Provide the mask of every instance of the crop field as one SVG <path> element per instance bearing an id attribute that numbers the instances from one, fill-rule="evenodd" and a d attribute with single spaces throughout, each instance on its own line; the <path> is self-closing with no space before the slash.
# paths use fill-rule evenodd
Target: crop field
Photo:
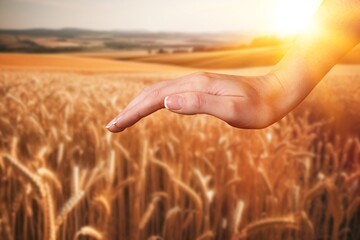
<path id="1" fill-rule="evenodd" d="M 177 76 L 169 71 L 165 74 L 157 67 L 157 73 L 92 72 L 88 73 L 56 70 L 50 71 L 31 69 L 3 69 L 0 73 L 0 238 L 4 240 L 23 239 L 66 240 L 70 239 L 173 240 L 193 240 L 227 239 L 270 240 L 339 239 L 360 240 L 360 69 L 348 66 L 332 72 L 298 108 L 279 122 L 263 130 L 247 130 L 235 129 L 212 117 L 203 115 L 183 116 L 161 110 L 120 134 L 108 133 L 104 126 L 147 84 Z"/>
<path id="2" fill-rule="evenodd" d="M 245 68 L 263 66 L 268 66 L 276 64 L 284 55 L 291 46 L 291 44 L 283 44 L 285 45 L 263 47 L 245 48 L 241 49 L 223 50 L 186 53 L 178 53 L 172 54 L 168 53 L 160 54 L 149 54 L 140 52 L 140 51 L 108 53 L 97 53 L 69 54 L 71 55 L 79 57 L 115 60 L 128 60 L 146 63 L 154 63 L 186 67 L 209 69 L 224 69 Z M 341 63 L 348 64 L 360 64 L 360 45 L 358 45 L 341 60 Z"/>
<path id="3" fill-rule="evenodd" d="M 37 54 L 27 54 L 5 53 L 0 53 L 0 67 L 6 69 L 25 70 L 23 69 L 34 70 L 66 71 L 87 72 L 101 72 L 99 73 L 108 72 L 130 72 L 134 73 L 145 72 L 179 72 L 186 70 L 186 68 L 184 68 L 159 64 L 152 64 L 121 61 L 113 61 L 105 59 L 96 59 L 63 55 L 62 54 L 56 55 L 45 54 L 41 55 Z"/>

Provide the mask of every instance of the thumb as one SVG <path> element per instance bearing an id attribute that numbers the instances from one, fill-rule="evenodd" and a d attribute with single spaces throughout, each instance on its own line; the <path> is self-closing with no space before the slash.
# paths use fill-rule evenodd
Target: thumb
<path id="1" fill-rule="evenodd" d="M 164 102 L 164 106 L 169 110 L 176 113 L 189 115 L 192 114 L 196 114 L 200 113 L 212 115 L 225 121 L 229 123 L 234 121 L 238 118 L 241 113 L 242 109 L 240 105 L 242 104 L 244 97 L 221 96 L 199 92 L 189 92 L 169 96 L 165 97 Z"/>

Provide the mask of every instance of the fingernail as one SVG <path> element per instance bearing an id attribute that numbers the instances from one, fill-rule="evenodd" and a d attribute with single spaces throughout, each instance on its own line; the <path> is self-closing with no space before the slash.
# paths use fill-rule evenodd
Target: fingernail
<path id="1" fill-rule="evenodd" d="M 108 129 L 113 125 L 116 123 L 117 118 L 115 117 L 114 119 L 109 122 L 106 126 L 107 130 Z"/>
<path id="2" fill-rule="evenodd" d="M 164 101 L 164 105 L 166 109 L 173 110 L 180 110 L 182 108 L 183 100 L 181 96 L 177 95 L 172 95 L 174 96 L 169 96 L 165 97 Z"/>

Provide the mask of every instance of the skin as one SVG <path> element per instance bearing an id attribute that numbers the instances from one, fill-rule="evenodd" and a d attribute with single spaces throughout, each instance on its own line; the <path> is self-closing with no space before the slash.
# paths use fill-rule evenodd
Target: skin
<path id="1" fill-rule="evenodd" d="M 218 118 L 237 128 L 257 129 L 266 127 L 278 121 L 295 108 L 312 90 L 337 62 L 360 41 L 360 0 L 324 0 L 313 20 L 310 28 L 302 34 L 294 45 L 279 63 L 267 75 L 250 77 L 201 72 L 188 75 L 173 80 L 160 82 L 146 87 L 131 101 L 125 109 L 106 126 L 110 132 L 120 132 L 133 125 L 143 118 L 164 107 L 173 112 L 181 114 L 208 114 Z"/>

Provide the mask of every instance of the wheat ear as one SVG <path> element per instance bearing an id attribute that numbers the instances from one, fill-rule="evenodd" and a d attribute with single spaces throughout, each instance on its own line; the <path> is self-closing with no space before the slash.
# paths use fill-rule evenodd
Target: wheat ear
<path id="1" fill-rule="evenodd" d="M 3 160 L 6 162 L 7 162 L 25 178 L 33 187 L 36 191 L 42 197 L 40 198 L 44 198 L 46 195 L 45 191 L 44 186 L 41 181 L 40 177 L 33 173 L 25 166 L 18 161 L 13 159 L 11 156 L 6 154 L 6 155 L 3 156 Z"/>
<path id="2" fill-rule="evenodd" d="M 299 228 L 298 224 L 293 216 L 289 216 L 287 217 L 276 217 L 259 220 L 255 222 L 249 224 L 241 231 L 240 238 L 246 238 L 256 233 L 272 227 L 280 227 L 288 229 L 293 229 L 298 230 Z"/>
<path id="3" fill-rule="evenodd" d="M 107 199 L 104 195 L 100 195 L 100 196 L 95 197 L 94 201 L 96 205 L 97 204 L 101 206 L 101 207 L 104 211 L 106 215 L 106 217 L 109 217 L 111 214 L 111 206 L 109 202 L 108 197 Z"/>
<path id="4" fill-rule="evenodd" d="M 55 174 L 55 173 L 45 168 L 39 168 L 37 171 L 38 175 L 39 175 L 49 182 L 52 182 L 56 188 L 58 192 L 62 192 L 62 185 L 58 178 Z"/>
<path id="5" fill-rule="evenodd" d="M 100 240 L 104 239 L 102 233 L 97 230 L 94 228 L 90 226 L 84 226 L 77 232 L 74 238 L 74 240 L 81 236 L 86 236 Z"/>
<path id="6" fill-rule="evenodd" d="M 176 217 L 177 213 L 181 212 L 181 209 L 177 206 L 167 211 L 165 219 L 165 222 L 163 226 L 163 237 L 166 238 L 166 234 L 168 233 L 171 227 L 175 225 L 175 221 L 174 218 Z"/>
<path id="7" fill-rule="evenodd" d="M 63 206 L 57 215 L 55 223 L 56 225 L 57 230 L 66 219 L 69 213 L 78 205 L 85 195 L 85 192 L 83 191 L 79 191 L 77 194 L 72 196 Z"/>

